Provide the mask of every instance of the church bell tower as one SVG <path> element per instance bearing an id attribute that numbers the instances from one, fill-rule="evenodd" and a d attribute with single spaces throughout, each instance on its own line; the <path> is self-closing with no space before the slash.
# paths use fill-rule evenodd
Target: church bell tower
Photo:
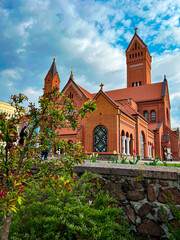
<path id="1" fill-rule="evenodd" d="M 138 35 L 137 32 L 137 28 L 135 28 L 135 33 L 127 49 L 126 48 L 126 53 L 127 73 L 127 88 L 131 87 L 135 87 L 143 85 L 151 84 L 151 65 L 152 57 L 151 57 L 146 44 L 143 41 Z"/>
<path id="2" fill-rule="evenodd" d="M 43 87 L 44 93 L 48 92 L 55 87 L 57 87 L 57 88 L 59 92 L 60 86 L 60 80 L 57 70 L 55 61 L 55 57 L 54 57 L 53 62 L 44 80 L 44 89 Z M 53 55 L 55 56 L 55 54 Z"/>

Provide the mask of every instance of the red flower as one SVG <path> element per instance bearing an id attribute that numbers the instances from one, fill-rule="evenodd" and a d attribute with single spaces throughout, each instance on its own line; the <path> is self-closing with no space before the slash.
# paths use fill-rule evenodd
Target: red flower
<path id="1" fill-rule="evenodd" d="M 153 144 L 152 149 L 155 149 L 155 146 Z"/>
<path id="2" fill-rule="evenodd" d="M 71 189 L 69 189 L 67 190 L 71 192 Z"/>
<path id="3" fill-rule="evenodd" d="M 136 149 L 133 149 L 133 153 L 136 153 Z"/>
<path id="4" fill-rule="evenodd" d="M 121 148 L 124 150 L 124 147 Z"/>

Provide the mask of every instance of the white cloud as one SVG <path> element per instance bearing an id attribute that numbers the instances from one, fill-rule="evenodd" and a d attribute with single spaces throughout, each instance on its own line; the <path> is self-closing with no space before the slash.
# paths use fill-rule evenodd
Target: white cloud
<path id="1" fill-rule="evenodd" d="M 34 23 L 35 23 L 34 19 L 30 18 L 32 19 L 27 20 L 29 21 L 23 22 L 20 24 L 19 25 L 17 28 L 18 31 L 21 36 L 26 37 L 28 36 L 29 32 L 28 31 L 32 29 Z"/>
<path id="2" fill-rule="evenodd" d="M 180 127 L 180 119 L 177 117 L 171 117 L 171 128 L 175 128 Z"/>
<path id="3" fill-rule="evenodd" d="M 30 87 L 26 88 L 24 91 L 23 89 L 23 94 L 25 94 L 28 98 L 30 103 L 31 102 L 37 102 L 37 101 L 40 95 L 41 96 L 43 94 L 42 90 L 37 89 L 32 87 Z"/>
<path id="4" fill-rule="evenodd" d="M 178 97 L 179 99 L 179 103 L 180 101 L 180 92 L 175 92 L 171 94 L 170 95 L 171 102 L 174 100 L 176 100 L 176 102 Z"/>
<path id="5" fill-rule="evenodd" d="M 20 54 L 26 51 L 25 49 L 21 48 L 16 50 L 17 54 Z"/>
<path id="6" fill-rule="evenodd" d="M 20 68 L 16 68 L 12 69 L 7 69 L 3 70 L 0 72 L 1 80 L 2 82 L 6 82 L 6 79 L 14 79 L 18 80 L 22 78 L 22 74 L 23 70 Z"/>

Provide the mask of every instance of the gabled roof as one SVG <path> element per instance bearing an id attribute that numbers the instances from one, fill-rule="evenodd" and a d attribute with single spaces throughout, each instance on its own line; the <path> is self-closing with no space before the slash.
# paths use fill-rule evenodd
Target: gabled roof
<path id="1" fill-rule="evenodd" d="M 96 100 L 99 96 L 100 95 L 102 94 L 107 100 L 108 102 L 116 108 L 119 108 L 119 106 L 110 98 L 109 97 L 106 93 L 101 90 L 99 90 L 99 92 L 95 95 L 94 100 Z"/>
<path id="2" fill-rule="evenodd" d="M 55 58 L 54 57 L 53 62 L 49 70 L 49 71 L 51 74 L 53 78 L 57 72 L 57 70 L 55 62 Z"/>
<path id="3" fill-rule="evenodd" d="M 143 41 L 138 35 L 136 32 L 133 37 L 126 50 L 126 52 L 128 52 L 135 41 L 136 40 L 139 42 L 142 47 L 146 48 L 147 46 Z"/>
<path id="4" fill-rule="evenodd" d="M 83 89 L 82 91 L 82 89 L 79 85 L 75 83 L 72 72 L 71 73 L 71 74 L 67 83 L 64 87 L 61 92 L 63 92 L 61 93 L 65 92 L 68 87 L 68 86 L 73 85 L 73 86 L 75 89 L 81 96 L 82 98 L 82 93 L 88 100 L 89 96 L 86 95 L 85 92 L 86 91 L 88 93 L 87 91 Z M 89 94 L 91 95 L 90 92 Z M 91 98 L 92 100 L 92 97 Z"/>
<path id="5" fill-rule="evenodd" d="M 162 92 L 163 82 L 159 83 L 157 83 L 146 85 L 139 86 L 137 87 L 133 87 L 121 89 L 109 91 L 104 92 L 114 101 L 118 101 L 119 100 L 131 98 L 136 102 L 150 101 L 153 100 L 161 99 L 162 95 Z"/>

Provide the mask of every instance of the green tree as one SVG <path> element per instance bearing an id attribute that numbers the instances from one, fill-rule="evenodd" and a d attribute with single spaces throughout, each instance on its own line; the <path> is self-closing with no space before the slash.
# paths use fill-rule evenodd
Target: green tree
<path id="1" fill-rule="evenodd" d="M 44 185 L 50 185 L 54 190 L 58 198 L 65 191 L 71 191 L 71 186 L 73 183 L 73 178 L 72 169 L 74 164 L 81 163 L 86 158 L 86 154 L 83 149 L 80 143 L 69 143 L 58 138 L 59 130 L 64 127 L 71 127 L 75 130 L 78 126 L 78 119 L 83 118 L 86 112 L 91 112 L 95 110 L 96 106 L 93 101 L 86 102 L 78 111 L 74 102 L 64 96 L 55 89 L 54 89 L 40 97 L 38 101 L 39 105 L 38 107 L 31 103 L 28 106 L 28 113 L 22 106 L 23 102 L 28 100 L 28 98 L 22 94 L 11 96 L 11 103 L 16 108 L 14 116 L 8 119 L 5 113 L 0 113 L 0 142 L 2 143 L 0 149 L 0 172 L 2 173 L 1 178 L 0 202 L 1 210 L 4 216 L 4 224 L 2 232 L 2 240 L 7 240 L 12 216 L 13 212 L 16 212 L 20 206 L 23 199 L 24 190 L 34 179 L 38 179 L 39 184 Z M 56 148 L 60 145 L 63 150 L 63 156 L 46 162 L 38 159 L 40 152 L 48 148 L 48 143 L 51 142 L 52 147 Z M 28 133 L 24 138 L 24 144 L 22 145 L 15 143 L 15 141 L 18 137 L 17 127 L 25 123 L 28 127 Z M 36 135 L 35 130 L 39 127 L 41 127 L 40 134 Z M 32 174 L 32 169 L 34 169 L 37 168 L 37 172 Z M 37 143 L 40 143 L 39 148 L 35 148 Z"/>

